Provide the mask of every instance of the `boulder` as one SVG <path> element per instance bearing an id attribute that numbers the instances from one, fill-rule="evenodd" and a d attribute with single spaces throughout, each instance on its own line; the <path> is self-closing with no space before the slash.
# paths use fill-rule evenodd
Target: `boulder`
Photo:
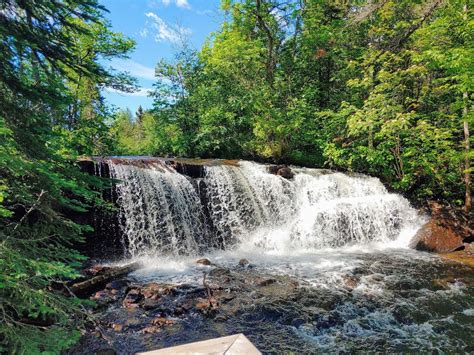
<path id="1" fill-rule="evenodd" d="M 244 267 L 248 265 L 249 263 L 249 261 L 248 260 L 244 258 L 245 259 L 240 259 L 239 263 L 238 264 L 239 266 Z"/>
<path id="2" fill-rule="evenodd" d="M 195 262 L 198 264 L 204 265 L 208 266 L 212 264 L 210 260 L 205 258 L 201 258 L 203 259 L 199 259 Z"/>
<path id="3" fill-rule="evenodd" d="M 267 171 L 271 174 L 277 175 L 287 179 L 291 179 L 294 177 L 294 173 L 292 171 L 288 166 L 284 165 L 271 165 L 267 167 Z"/>
<path id="4" fill-rule="evenodd" d="M 422 226 L 411 241 L 411 247 L 423 251 L 444 253 L 464 249 L 464 242 L 471 239 L 474 231 L 469 224 L 469 220 L 458 211 L 448 207 L 435 203 L 430 204 L 431 217 L 429 221 Z"/>
<path id="5" fill-rule="evenodd" d="M 289 167 L 286 167 L 282 168 L 277 171 L 277 175 L 287 179 L 292 179 L 294 177 L 294 173 L 292 171 Z"/>
<path id="6" fill-rule="evenodd" d="M 271 165 L 267 167 L 267 171 L 271 174 L 272 174 L 276 175 L 279 169 L 283 168 L 285 166 L 281 165 Z"/>

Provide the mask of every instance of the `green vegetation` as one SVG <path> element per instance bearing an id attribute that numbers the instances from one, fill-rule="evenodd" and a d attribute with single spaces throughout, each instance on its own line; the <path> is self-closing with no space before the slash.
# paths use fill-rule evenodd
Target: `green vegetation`
<path id="1" fill-rule="evenodd" d="M 228 0 L 221 3 L 227 19 L 200 51 L 192 51 L 184 46 L 173 63 L 159 62 L 156 71 L 158 79 L 153 95 L 155 104 L 144 125 L 128 120 L 130 128 L 123 130 L 120 126 L 125 113 L 119 113 L 117 151 L 122 153 L 256 159 L 326 167 L 366 173 L 380 177 L 390 186 L 416 199 L 436 199 L 459 205 L 466 203 L 469 210 L 470 172 L 469 126 L 473 125 L 472 96 L 474 81 L 474 26 L 471 4 L 464 0 L 394 1 L 328 1 Z M 139 142 L 131 136 L 144 138 Z"/>
<path id="2" fill-rule="evenodd" d="M 133 41 L 111 31 L 97 0 L 7 0 L 0 4 L 0 352 L 23 353 L 57 353 L 79 339 L 79 302 L 56 290 L 60 283 L 76 276 L 76 269 L 83 257 L 72 249 L 87 228 L 66 218 L 67 213 L 84 211 L 92 204 L 102 203 L 97 192 L 102 180 L 81 173 L 75 165 L 77 155 L 136 154 L 255 159 L 334 168 L 379 176 L 385 183 L 417 200 L 434 199 L 470 208 L 472 154 L 468 129 L 473 126 L 474 54 L 474 34 L 473 3 L 469 0 L 330 1 L 222 0 L 226 21 L 198 52 L 183 45 L 173 62 L 158 62 L 153 110 L 113 113 L 101 97 L 101 89 L 134 90 L 134 81 L 125 74 L 108 71 L 99 63 L 114 57 L 124 57 L 134 46 Z"/>
<path id="3" fill-rule="evenodd" d="M 74 164 L 78 154 L 98 154 L 107 151 L 109 142 L 105 121 L 108 114 L 99 90 L 104 86 L 131 89 L 131 80 L 122 74 L 108 72 L 97 63 L 100 58 L 125 55 L 134 45 L 132 41 L 110 31 L 107 23 L 102 17 L 102 10 L 95 0 L 47 1 L 43 0 L 9 1 L 0 2 L 0 250 L 0 353 L 36 354 L 41 352 L 56 353 L 72 345 L 79 338 L 76 321 L 80 321 L 80 317 L 72 318 L 79 308 L 78 301 L 54 290 L 62 281 L 77 276 L 76 268 L 83 259 L 72 247 L 81 240 L 81 233 L 89 227 L 76 224 L 65 217 L 66 213 L 83 211 L 99 197 L 90 187 L 100 187 L 100 180 L 81 173 Z"/>

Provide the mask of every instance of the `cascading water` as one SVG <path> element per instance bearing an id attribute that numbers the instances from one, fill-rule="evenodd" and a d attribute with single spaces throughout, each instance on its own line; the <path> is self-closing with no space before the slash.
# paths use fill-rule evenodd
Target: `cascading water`
<path id="1" fill-rule="evenodd" d="M 360 175 L 352 176 L 318 169 L 295 169 L 295 178 L 290 180 L 268 173 L 265 165 L 243 161 L 238 165 L 220 165 L 204 167 L 204 178 L 193 180 L 175 171 L 172 167 L 156 163 L 143 167 L 109 162 L 111 175 L 121 181 L 117 184 L 118 198 L 124 235 L 127 239 L 128 251 L 132 256 L 147 255 L 159 255 L 198 254 L 217 247 L 222 249 L 237 248 L 260 248 L 277 252 L 314 249 L 367 243 L 394 241 L 404 230 L 414 230 L 421 222 L 416 212 L 402 196 L 388 192 L 378 179 Z M 204 186 L 204 195 L 199 189 L 200 184 Z"/>
<path id="2" fill-rule="evenodd" d="M 121 318 L 125 328 L 119 334 L 109 331 L 108 335 L 116 338 L 114 345 L 125 354 L 242 332 L 264 353 L 287 353 L 420 352 L 454 352 L 465 353 L 474 351 L 474 286 L 474 273 L 467 267 L 447 263 L 436 256 L 407 248 L 409 240 L 424 221 L 404 197 L 388 192 L 378 179 L 360 175 L 350 175 L 319 169 L 291 168 L 296 175 L 290 180 L 269 173 L 265 165 L 244 161 L 234 164 L 213 163 L 193 172 L 159 159 L 130 159 L 109 159 L 110 175 L 117 180 L 115 191 L 120 211 L 119 220 L 129 256 L 142 262 L 142 268 L 128 276 L 132 288 L 152 282 L 152 287 L 138 296 L 136 288 L 130 299 L 135 307 L 132 321 L 129 310 L 123 310 L 124 294 L 102 317 L 103 324 L 116 324 Z M 155 330 L 149 326 L 164 317 L 180 324 Z M 217 308 L 199 308 L 214 296 Z M 151 290 L 175 288 L 158 297 Z M 207 258 L 206 266 L 196 263 L 197 256 Z"/>
<path id="3" fill-rule="evenodd" d="M 202 207 L 195 189 L 187 178 L 172 169 L 161 164 L 151 165 L 147 168 L 139 168 L 131 165 L 119 164 L 109 164 L 111 176 L 121 181 L 117 184 L 118 198 L 118 203 L 120 207 L 120 218 L 129 253 L 133 256 L 150 253 L 173 254 L 194 254 L 202 243 L 201 238 L 207 233 L 202 221 Z"/>

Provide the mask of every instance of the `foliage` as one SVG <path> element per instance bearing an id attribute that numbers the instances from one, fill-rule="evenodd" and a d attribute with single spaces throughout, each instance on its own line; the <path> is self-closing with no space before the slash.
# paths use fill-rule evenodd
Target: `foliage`
<path id="1" fill-rule="evenodd" d="M 29 354 L 44 353 L 57 353 L 73 344 L 78 338 L 78 301 L 54 289 L 62 283 L 77 276 L 76 269 L 84 258 L 71 248 L 82 240 L 81 234 L 91 227 L 76 224 L 65 216 L 82 212 L 93 203 L 98 203 L 99 194 L 91 187 L 100 189 L 102 182 L 81 172 L 75 165 L 76 155 L 102 151 L 106 144 L 101 139 L 106 115 L 99 89 L 109 85 L 130 88 L 131 81 L 123 74 L 107 72 L 99 63 L 99 59 L 124 55 L 134 45 L 131 41 L 110 31 L 102 16 L 103 9 L 95 0 L 49 1 L 30 0 L 24 1 L 8 0 L 0 3 L 0 268 L 0 352 Z"/>
<path id="2" fill-rule="evenodd" d="M 54 289 L 66 280 L 76 277 L 76 268 L 83 259 L 73 248 L 88 227 L 76 224 L 66 217 L 100 202 L 98 190 L 103 184 L 100 179 L 81 173 L 74 164 L 78 155 L 109 154 L 169 155 L 253 159 L 326 167 L 366 173 L 380 177 L 390 186 L 416 199 L 436 199 L 467 206 L 473 155 L 467 129 L 474 124 L 472 96 L 474 84 L 474 25 L 471 0 L 332 1 L 316 0 L 222 0 L 225 21 L 198 52 L 183 45 L 172 62 L 160 61 L 156 68 L 157 80 L 152 95 L 155 105 L 149 110 L 111 112 L 100 92 L 104 89 L 134 91 L 135 81 L 124 73 L 118 73 L 99 64 L 115 57 L 125 57 L 135 43 L 110 29 L 98 0 L 3 0 L 0 5 L 0 274 L 0 352 L 33 353 L 57 353 L 77 340 L 78 303 Z"/>
<path id="3" fill-rule="evenodd" d="M 464 190 L 473 188 L 467 183 L 463 186 L 462 171 L 471 171 L 472 152 L 467 149 L 463 129 L 463 120 L 472 127 L 473 55 L 473 35 L 472 4 L 465 0 L 375 1 L 356 1 L 340 2 L 328 1 L 227 0 L 221 2 L 226 18 L 219 31 L 211 35 L 201 50 L 197 52 L 184 48 L 172 63 L 160 62 L 157 67 L 158 79 L 154 93 L 155 105 L 148 132 L 152 145 L 142 146 L 141 153 L 231 158 L 250 158 L 334 168 L 362 172 L 378 176 L 393 188 L 406 193 L 416 199 L 432 198 L 461 204 Z"/>

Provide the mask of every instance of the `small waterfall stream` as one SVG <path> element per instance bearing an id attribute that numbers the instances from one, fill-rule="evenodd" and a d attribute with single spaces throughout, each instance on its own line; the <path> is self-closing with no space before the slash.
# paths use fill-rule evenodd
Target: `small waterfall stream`
<path id="1" fill-rule="evenodd" d="M 112 177 L 119 180 L 117 187 L 122 226 L 129 254 L 133 256 L 154 255 L 196 255 L 213 249 L 258 248 L 280 252 L 335 247 L 373 242 L 391 242 L 408 230 L 414 233 L 421 222 L 417 213 L 402 196 L 389 193 L 378 179 L 360 175 L 354 176 L 319 169 L 295 168 L 295 178 L 290 180 L 268 173 L 265 165 L 244 161 L 236 165 L 205 166 L 203 178 L 192 179 L 163 164 L 154 163 L 145 168 L 127 164 L 109 163 Z"/>
<path id="2" fill-rule="evenodd" d="M 362 175 L 349 175 L 326 170 L 293 167 L 294 178 L 288 179 L 269 173 L 266 165 L 245 161 L 227 163 L 216 161 L 204 166 L 199 162 L 184 166 L 159 159 L 110 158 L 105 169 L 95 171 L 117 179 L 110 195 L 116 196 L 122 233 L 127 257 L 142 263 L 142 268 L 127 276 L 126 287 L 114 294 L 105 292 L 115 303 L 100 315 L 104 324 L 123 324 L 123 331 L 108 331 L 124 354 L 243 332 L 263 353 L 336 353 L 373 352 L 394 353 L 433 352 L 438 353 L 451 352 L 468 353 L 474 351 L 474 272 L 466 266 L 449 264 L 435 255 L 408 248 L 409 241 L 424 220 L 404 197 L 388 192 L 378 179 Z M 200 308 L 208 300 L 210 289 L 217 305 L 216 309 Z M 156 321 L 166 319 L 171 325 L 153 331 Z M 130 289 L 133 310 L 123 309 Z M 153 291 L 161 289 L 170 291 L 155 297 Z M 209 278 L 207 290 L 202 274 Z M 207 263 L 196 263 L 201 257 Z"/>

